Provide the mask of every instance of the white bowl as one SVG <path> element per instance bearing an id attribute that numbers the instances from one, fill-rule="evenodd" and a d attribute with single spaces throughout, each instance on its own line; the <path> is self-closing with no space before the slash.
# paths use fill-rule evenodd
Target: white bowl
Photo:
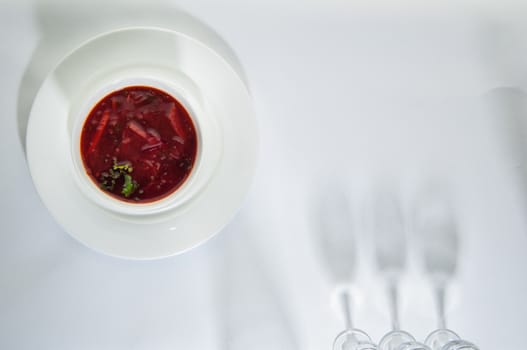
<path id="1" fill-rule="evenodd" d="M 155 214 L 176 208 L 193 198 L 211 178 L 221 156 L 222 148 L 222 142 L 220 130 L 214 118 L 205 114 L 202 104 L 192 93 L 193 89 L 187 88 L 184 80 L 179 80 L 175 77 L 170 80 L 166 73 L 143 68 L 121 71 L 114 75 L 107 75 L 102 79 L 98 79 L 85 90 L 88 99 L 81 99 L 72 105 L 69 123 L 72 135 L 71 142 L 72 171 L 81 191 L 90 199 L 104 208 L 121 214 L 136 215 L 142 215 Z M 198 148 L 197 157 L 189 177 L 176 191 L 165 198 L 157 201 L 143 204 L 120 201 L 102 191 L 87 174 L 82 159 L 80 149 L 80 136 L 87 116 L 95 104 L 105 96 L 114 91 L 119 90 L 127 86 L 151 86 L 166 92 L 176 98 L 185 108 L 189 113 L 196 128 L 198 138 L 197 142 Z"/>
<path id="2" fill-rule="evenodd" d="M 64 58 L 45 80 L 35 99 L 30 116 L 27 133 L 27 156 L 32 178 L 43 201 L 57 221 L 75 238 L 95 250 L 114 256 L 142 259 L 170 256 L 187 250 L 210 238 L 230 220 L 240 205 L 249 187 L 255 166 L 257 149 L 257 129 L 248 89 L 242 78 L 225 58 L 203 43 L 185 34 L 157 28 L 136 27 L 118 30 L 100 35 L 85 43 Z M 86 174 L 80 155 L 80 131 L 90 109 L 105 95 L 126 86 L 152 86 L 170 93 L 188 109 L 198 132 L 198 156 L 190 176 L 180 188 L 164 199 L 146 204 L 127 203 L 110 197 L 100 190 Z"/>

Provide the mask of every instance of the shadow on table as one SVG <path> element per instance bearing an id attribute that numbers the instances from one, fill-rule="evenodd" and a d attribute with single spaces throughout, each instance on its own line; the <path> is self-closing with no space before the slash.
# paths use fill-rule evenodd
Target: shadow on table
<path id="1" fill-rule="evenodd" d="M 503 149 L 508 162 L 516 169 L 517 180 L 521 189 L 525 205 L 527 205 L 527 103 L 526 76 L 527 45 L 524 39 L 525 22 L 511 22 L 488 19 L 482 22 L 480 40 L 481 51 L 488 67 L 488 72 L 497 82 L 496 86 L 488 91 L 482 96 L 492 114 L 492 127 L 498 141 Z"/>
<path id="2" fill-rule="evenodd" d="M 446 187 L 436 185 L 423 189 L 417 197 L 412 208 L 412 229 L 418 244 L 421 262 L 433 295 L 436 308 L 437 328 L 446 328 L 446 319 L 445 304 L 447 303 L 446 296 L 449 287 L 457 272 L 460 259 L 460 252 L 465 250 L 463 237 L 461 215 L 455 207 L 451 193 Z"/>
<path id="3" fill-rule="evenodd" d="M 347 189 L 345 185 L 341 184 L 325 184 L 321 183 L 311 199 L 311 209 L 309 215 L 312 238 L 318 251 L 318 257 L 325 270 L 330 281 L 334 286 L 349 284 L 354 280 L 357 261 L 356 240 L 350 200 L 347 195 Z"/>
<path id="4" fill-rule="evenodd" d="M 159 0 L 138 3 L 132 2 L 119 1 L 106 2 L 98 0 L 87 2 L 65 2 L 49 0 L 34 1 L 34 21 L 40 38 L 36 47 L 25 70 L 19 87 L 17 105 L 17 119 L 19 138 L 24 150 L 26 142 L 25 138 L 28 121 L 32 103 L 38 91 L 46 76 L 62 58 L 81 44 L 98 34 L 121 28 L 136 26 L 160 27 L 186 33 L 203 42 L 228 59 L 232 66 L 247 84 L 247 80 L 236 55 L 223 39 L 212 29 L 194 17 L 182 10 L 174 7 L 169 1 Z"/>
<path id="5" fill-rule="evenodd" d="M 518 87 L 500 87 L 490 91 L 484 96 L 490 104 L 493 111 L 493 121 L 498 139 L 503 146 L 509 160 L 508 160 L 512 166 L 524 198 L 524 204 L 527 205 L 527 91 Z"/>
<path id="6" fill-rule="evenodd" d="M 218 323 L 220 327 L 220 350 L 243 350 L 247 349 L 262 350 L 292 350 L 299 349 L 293 326 L 288 318 L 287 310 L 276 284 L 266 266 L 266 259 L 273 259 L 264 255 L 257 245 L 251 238 L 251 230 L 255 230 L 254 226 L 244 218 L 239 218 L 234 222 L 223 232 L 221 252 L 216 272 L 219 292 L 217 296 L 218 316 Z"/>

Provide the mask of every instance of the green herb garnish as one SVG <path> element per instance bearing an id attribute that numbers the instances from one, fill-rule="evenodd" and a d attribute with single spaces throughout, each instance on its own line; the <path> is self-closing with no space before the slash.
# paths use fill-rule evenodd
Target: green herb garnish
<path id="1" fill-rule="evenodd" d="M 122 176 L 124 180 L 121 192 L 127 198 L 134 193 L 139 186 L 139 184 L 134 180 L 130 174 L 133 172 L 133 168 L 130 162 L 117 162 L 116 157 L 113 160 L 113 166 L 108 171 L 101 174 L 100 184 L 102 188 L 109 191 L 113 191 L 117 180 Z"/>
<path id="2" fill-rule="evenodd" d="M 128 197 L 136 190 L 138 186 L 137 182 L 133 180 L 131 176 L 128 174 L 124 174 L 124 182 L 121 193 L 126 197 Z"/>
<path id="3" fill-rule="evenodd" d="M 125 172 L 131 173 L 133 170 L 133 168 L 129 162 L 123 162 L 117 163 L 115 159 L 114 160 L 114 164 L 112 168 L 116 171 Z"/>

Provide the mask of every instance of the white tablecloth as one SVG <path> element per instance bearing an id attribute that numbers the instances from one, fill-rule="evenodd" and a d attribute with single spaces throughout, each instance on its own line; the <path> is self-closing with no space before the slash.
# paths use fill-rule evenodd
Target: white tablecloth
<path id="1" fill-rule="evenodd" d="M 376 341 L 389 329 L 389 318 L 382 288 L 372 267 L 371 246 L 365 223 L 365 201 L 380 186 L 398 192 L 409 218 L 423 189 L 434 183 L 448 187 L 456 200 L 462 240 L 459 272 L 448 295 L 448 326 L 487 349 L 521 348 L 526 327 L 527 262 L 525 153 L 527 149 L 522 118 L 527 118 L 523 88 L 527 82 L 526 11 L 511 3 L 464 5 L 454 1 L 416 6 L 406 3 L 323 1 L 214 2 L 183 0 L 173 4 L 154 1 L 137 4 L 129 2 L 1 2 L 0 9 L 0 105 L 2 109 L 0 136 L 0 222 L 0 349 L 325 349 L 343 326 L 330 300 L 333 288 L 319 259 L 310 221 L 313 194 L 321 182 L 338 181 L 353 200 L 359 254 L 353 315 L 356 326 L 369 332 Z M 64 53 L 95 32 L 168 15 L 175 4 L 212 26 L 230 44 L 244 65 L 254 98 L 261 131 L 261 158 L 255 182 L 245 206 L 232 224 L 209 243 L 184 255 L 157 261 L 135 262 L 101 256 L 71 239 L 50 217 L 31 183 L 20 140 L 31 101 L 43 76 Z M 418 245 L 409 231 L 410 263 L 401 287 L 401 324 L 421 340 L 435 325 L 432 296 L 420 263 Z"/>

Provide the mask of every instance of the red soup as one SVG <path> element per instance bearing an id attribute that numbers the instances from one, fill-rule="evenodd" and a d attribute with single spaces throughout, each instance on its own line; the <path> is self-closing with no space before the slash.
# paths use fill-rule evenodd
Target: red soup
<path id="1" fill-rule="evenodd" d="M 87 173 L 100 188 L 111 196 L 124 201 L 142 203 L 155 201 L 163 198 L 177 190 L 188 177 L 194 165 L 197 153 L 197 133 L 188 112 L 175 98 L 164 92 L 155 88 L 143 86 L 131 86 L 111 93 L 98 102 L 86 118 L 81 135 L 81 155 Z"/>

